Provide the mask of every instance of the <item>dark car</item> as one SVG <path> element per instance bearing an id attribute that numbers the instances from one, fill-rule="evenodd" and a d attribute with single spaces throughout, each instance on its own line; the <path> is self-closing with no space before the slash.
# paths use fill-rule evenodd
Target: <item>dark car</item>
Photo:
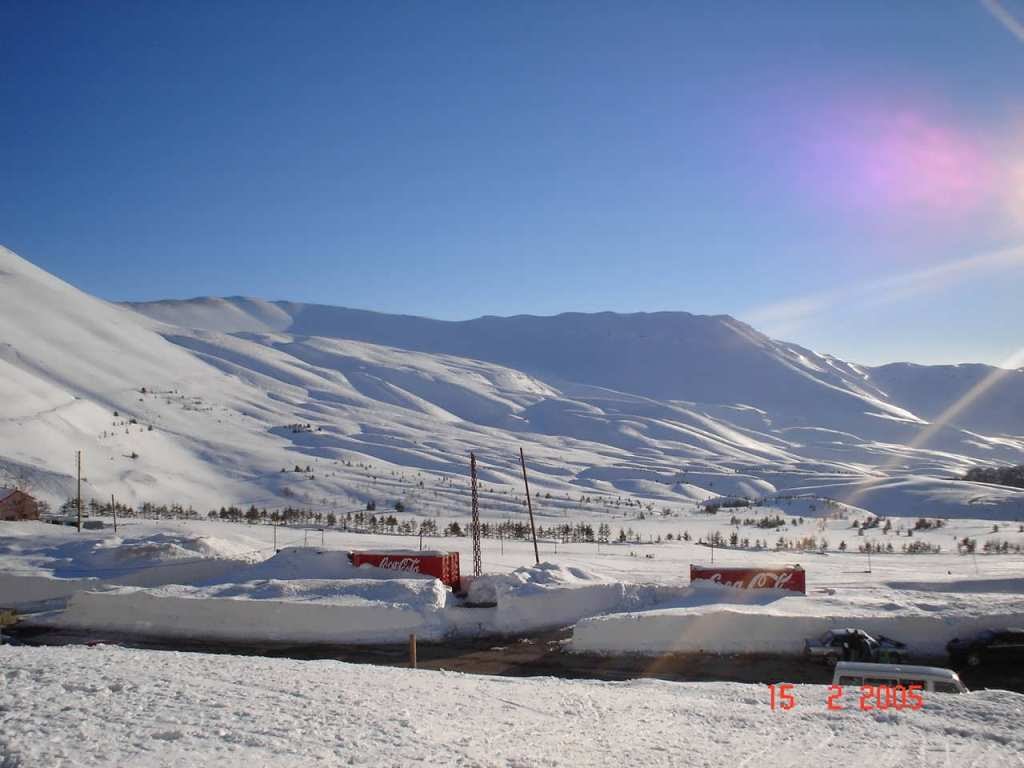
<path id="1" fill-rule="evenodd" d="M 951 662 L 955 666 L 977 667 L 984 664 L 1019 663 L 1024 661 L 1024 628 L 1005 628 L 1004 629 L 984 630 L 972 638 L 965 639 L 955 638 L 946 645 Z"/>
<path id="2" fill-rule="evenodd" d="M 807 656 L 821 658 L 830 666 L 834 666 L 838 661 L 855 661 L 889 663 L 899 663 L 906 660 L 907 651 L 904 643 L 882 636 L 876 638 L 863 630 L 852 628 L 837 628 L 830 630 L 819 638 L 805 640 L 804 652 Z"/>

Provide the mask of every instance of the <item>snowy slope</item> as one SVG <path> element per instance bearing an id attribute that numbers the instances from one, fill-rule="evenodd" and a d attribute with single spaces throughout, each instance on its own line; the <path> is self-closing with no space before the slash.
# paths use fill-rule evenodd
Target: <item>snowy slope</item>
<path id="1" fill-rule="evenodd" d="M 789 490 L 892 480 L 898 493 L 900 478 L 936 480 L 935 492 L 914 495 L 934 516 L 979 517 L 971 507 L 982 499 L 988 516 L 1017 518 L 1014 493 L 947 481 L 977 462 L 1024 462 L 1024 438 L 991 436 L 948 426 L 938 430 L 888 397 L 868 370 L 770 339 L 729 317 L 700 317 L 677 313 L 498 318 L 452 323 L 344 309 L 235 298 L 114 306 L 87 295 L 0 248 L 0 472 L 31 473 L 36 492 L 57 502 L 71 490 L 75 449 L 85 451 L 86 497 L 191 504 L 201 509 L 229 504 L 353 508 L 373 499 L 388 505 L 401 497 L 411 513 L 427 514 L 465 508 L 467 454 L 478 453 L 488 514 L 505 516 L 523 511 L 517 449 L 526 449 L 542 515 L 558 515 L 585 494 L 597 510 L 630 496 L 657 505 L 688 505 L 718 496 L 771 496 Z M 984 500 L 1010 494 L 1005 508 Z"/>
<path id="2" fill-rule="evenodd" d="M 222 489 L 238 494 L 240 486 L 224 471 L 205 461 L 189 436 L 195 420 L 169 410 L 158 422 L 137 417 L 141 411 L 139 387 L 146 386 L 151 390 L 217 394 L 228 400 L 233 381 L 143 325 L 133 312 L 90 297 L 0 247 L 0 404 L 0 458 L 6 465 L 43 471 L 34 485 L 44 496 L 59 497 L 70 492 L 76 450 L 86 450 L 86 492 L 105 495 L 113 491 L 124 498 L 177 497 L 187 501 L 211 496 Z"/>
<path id="3" fill-rule="evenodd" d="M 896 402 L 902 403 L 924 418 L 931 420 L 937 418 L 953 404 L 967 398 L 965 405 L 955 416 L 955 423 L 971 430 L 989 434 L 1021 434 L 1024 421 L 1024 369 L 1004 370 L 978 364 L 921 366 L 908 363 L 897 363 L 870 369 L 870 380 Z M 985 387 L 984 397 L 970 399 L 970 393 L 978 387 Z"/>
<path id="4" fill-rule="evenodd" d="M 928 695 L 919 711 L 862 712 L 852 691 L 838 712 L 826 708 L 826 686 L 795 686 L 796 707 L 789 711 L 771 710 L 767 686 L 724 683 L 674 683 L 652 680 L 611 683 L 536 678 L 524 680 L 313 661 L 81 647 L 0 649 L 0 765 L 28 768 L 56 765 L 102 766 L 211 765 L 229 766 L 388 765 L 540 766 L 807 765 L 854 766 L 882 764 L 1006 766 L 1020 763 L 1020 734 L 1024 724 L 1024 696 L 1002 691 Z"/>
<path id="5" fill-rule="evenodd" d="M 458 323 L 335 307 L 234 297 L 128 304 L 146 316 L 180 326 L 229 332 L 258 330 L 359 340 L 421 351 L 452 354 L 502 364 L 555 381 L 584 383 L 659 399 L 714 404 L 747 404 L 770 410 L 778 425 L 803 424 L 830 426 L 857 419 L 865 410 L 899 418 L 934 418 L 983 378 L 998 370 L 986 365 L 918 366 L 903 363 L 875 368 L 860 366 L 769 338 L 730 316 L 698 316 L 683 312 L 567 314 L 550 317 L 485 317 Z M 994 393 L 958 415 L 955 425 L 996 434 L 1024 435 L 1024 369 L 1003 377 Z"/>
<path id="6" fill-rule="evenodd" d="M 869 409 L 894 417 L 913 418 L 905 411 L 876 399 L 872 388 L 850 385 L 848 373 L 797 347 L 777 343 L 728 316 L 696 316 L 681 312 L 621 315 L 612 313 L 587 314 L 571 313 L 550 317 L 486 317 L 459 323 L 317 305 L 260 302 L 249 299 L 203 299 L 192 302 L 160 302 L 128 305 L 148 316 L 183 326 L 229 331 L 250 330 L 259 323 L 268 331 L 288 330 L 289 334 L 353 339 L 418 351 L 450 354 L 502 364 L 557 382 L 582 383 L 666 401 L 681 400 L 703 403 L 747 404 L 772 409 L 783 423 L 826 424 L 828 419 L 851 418 Z M 285 328 L 276 309 L 292 319 Z"/>

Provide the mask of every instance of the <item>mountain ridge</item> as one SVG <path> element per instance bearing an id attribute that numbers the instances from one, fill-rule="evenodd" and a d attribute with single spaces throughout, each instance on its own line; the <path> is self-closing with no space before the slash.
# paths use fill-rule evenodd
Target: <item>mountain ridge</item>
<path id="1" fill-rule="evenodd" d="M 452 321 L 325 305 L 234 297 L 208 298 L 125 304 L 147 317 L 181 326 L 225 332 L 285 332 L 299 335 L 349 339 L 432 353 L 452 354 L 513 367 L 563 383 L 588 383 L 660 399 L 712 404 L 747 404 L 770 409 L 792 426 L 814 421 L 841 429 L 844 420 L 830 421 L 832 413 L 874 409 L 891 417 L 919 421 L 942 413 L 933 400 L 919 407 L 912 378 L 933 380 L 935 371 L 956 370 L 963 366 L 923 366 L 907 363 L 865 366 L 817 353 L 793 343 L 773 339 L 727 314 L 699 315 L 683 311 L 568 313 L 546 316 L 520 315 Z M 1024 435 L 1024 409 L 1010 408 L 997 418 L 974 409 L 960 414 L 959 427 L 1003 434 Z M 675 348 L 691 360 L 717 355 L 716 370 L 672 368 L 663 358 Z M 1010 372 L 1002 390 L 1014 392 L 1010 400 L 1024 403 L 1024 370 Z M 946 389 L 947 402 L 954 402 L 982 377 L 999 369 L 979 364 L 962 364 L 982 373 L 957 392 Z M 753 395 L 742 387 L 723 386 L 723 378 L 733 380 L 746 375 L 758 377 L 759 388 Z M 616 354 L 616 372 L 642 365 L 649 381 L 601 369 Z M 558 347 L 557 355 L 547 357 L 530 352 L 529 348 Z M 899 396 L 890 400 L 888 390 L 895 389 Z M 806 414 L 807 403 L 814 404 L 815 411 Z M 581 341 L 592 348 L 577 351 Z M 752 367 L 756 357 L 760 357 L 761 368 Z M 665 383 L 686 380 L 686 386 Z"/>
<path id="2" fill-rule="evenodd" d="M 517 515 L 518 449 L 524 446 L 531 466 L 531 485 L 547 498 L 643 499 L 645 504 L 688 505 L 723 496 L 785 496 L 806 489 L 871 499 L 872 511 L 884 515 L 929 506 L 935 515 L 1011 518 L 1019 514 L 1020 493 L 953 480 L 977 464 L 1019 463 L 1024 455 L 1024 439 L 934 426 L 888 399 L 865 368 L 767 337 L 730 317 L 654 313 L 628 317 L 574 313 L 548 318 L 484 318 L 459 327 L 459 336 L 437 332 L 448 322 L 362 313 L 241 299 L 162 304 L 146 313 L 91 297 L 6 250 L 0 252 L 0 472 L 31 470 L 43 495 L 57 501 L 73 487 L 74 450 L 85 449 L 88 494 L 103 498 L 219 506 L 231 503 L 360 505 L 372 499 L 389 504 L 399 497 L 410 511 L 447 510 L 462 504 L 466 456 L 474 450 L 495 507 Z M 466 356 L 479 347 L 488 355 Z"/>
<path id="3" fill-rule="evenodd" d="M 449 325 L 467 324 L 482 321 L 547 320 L 571 317 L 601 317 L 642 318 L 664 316 L 729 321 L 773 340 L 799 349 L 810 350 L 797 343 L 776 339 L 760 332 L 750 323 L 728 313 L 695 313 L 684 310 L 623 311 L 609 310 L 577 311 L 573 310 L 549 314 L 521 313 L 506 315 L 486 314 L 464 319 L 451 319 L 435 318 L 423 315 L 313 302 L 300 302 L 284 299 L 269 299 L 238 294 L 226 296 L 202 295 L 180 299 L 159 299 L 140 301 L 123 300 L 110 302 L 129 308 L 153 319 L 158 319 L 162 316 L 176 319 L 171 324 L 181 325 L 181 317 L 189 317 L 188 313 L 178 314 L 176 308 L 210 303 L 263 305 L 268 307 L 331 310 Z M 1001 366 L 975 361 L 964 361 L 953 363 L 920 363 L 909 360 L 896 360 L 872 365 L 845 361 L 862 369 L 873 370 L 895 366 L 908 366 L 925 369 L 942 369 L 979 366 L 992 370 Z M 204 324 L 195 324 L 194 329 L 240 331 L 240 328 L 219 328 Z M 843 360 L 833 353 L 814 353 L 828 359 Z M 1024 372 L 1023 367 L 1003 370 Z"/>

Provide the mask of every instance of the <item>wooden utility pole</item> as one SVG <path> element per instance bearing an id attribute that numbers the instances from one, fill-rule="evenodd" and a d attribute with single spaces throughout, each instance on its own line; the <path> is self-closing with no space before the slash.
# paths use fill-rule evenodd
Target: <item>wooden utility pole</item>
<path id="1" fill-rule="evenodd" d="M 79 449 L 76 453 L 77 485 L 77 528 L 78 532 L 81 532 L 82 526 L 82 511 L 81 488 L 81 452 Z"/>
<path id="2" fill-rule="evenodd" d="M 417 668 L 417 642 L 415 634 L 409 634 L 409 658 L 410 666 L 413 670 Z"/>
<path id="3" fill-rule="evenodd" d="M 535 562 L 539 565 L 540 561 L 539 556 L 539 552 L 532 508 L 532 504 L 528 482 L 523 449 L 520 446 L 520 454 L 522 471 L 523 475 L 532 536 L 535 553 Z"/>
<path id="4" fill-rule="evenodd" d="M 111 509 L 113 517 L 113 524 L 114 532 L 117 533 L 117 517 L 115 501 L 114 495 L 112 493 L 111 498 Z"/>

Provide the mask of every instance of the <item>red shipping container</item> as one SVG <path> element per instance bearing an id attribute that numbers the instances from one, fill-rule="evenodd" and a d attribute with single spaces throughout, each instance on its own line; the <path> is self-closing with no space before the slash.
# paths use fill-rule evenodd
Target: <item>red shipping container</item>
<path id="1" fill-rule="evenodd" d="M 358 566 L 368 564 L 376 567 L 433 576 L 458 592 L 460 584 L 460 573 L 459 554 L 455 552 L 404 550 L 389 550 L 387 551 L 370 551 L 354 552 L 350 555 L 353 565 Z"/>
<path id="2" fill-rule="evenodd" d="M 799 565 L 774 568 L 755 568 L 700 566 L 690 564 L 690 582 L 703 580 L 741 589 L 781 589 L 806 594 L 806 575 L 804 569 Z"/>

